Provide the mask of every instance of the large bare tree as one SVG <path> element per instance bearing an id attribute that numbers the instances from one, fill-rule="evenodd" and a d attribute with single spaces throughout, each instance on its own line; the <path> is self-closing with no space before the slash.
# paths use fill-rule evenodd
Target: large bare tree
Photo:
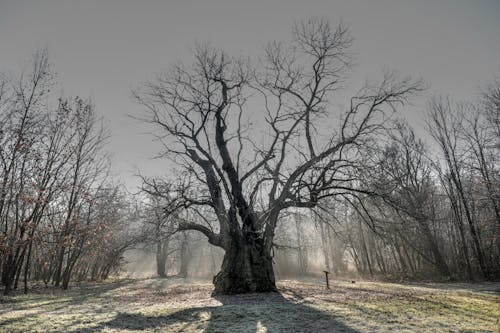
<path id="1" fill-rule="evenodd" d="M 134 91 L 134 96 L 147 110 L 143 119 L 154 126 L 158 138 L 164 145 L 163 155 L 171 159 L 180 167 L 182 181 L 175 193 L 178 197 L 178 207 L 196 209 L 203 205 L 209 207 L 216 223 L 207 214 L 198 220 L 180 221 L 178 230 L 196 230 L 205 234 L 210 243 L 226 250 L 221 269 L 214 279 L 216 293 L 234 293 L 276 290 L 271 251 L 277 223 L 282 211 L 298 208 L 313 208 L 324 198 L 338 195 L 365 194 L 356 176 L 362 164 L 365 150 L 376 145 L 376 139 L 386 128 L 387 118 L 411 96 L 423 88 L 420 82 L 386 73 L 380 82 L 365 84 L 343 110 L 334 99 L 343 85 L 353 61 L 349 52 L 353 40 L 343 23 L 333 27 L 327 20 L 310 20 L 294 24 L 290 43 L 273 42 L 266 47 L 264 56 L 255 67 L 242 58 L 233 58 L 208 46 L 197 46 L 193 63 L 176 65 L 169 71 Z"/>

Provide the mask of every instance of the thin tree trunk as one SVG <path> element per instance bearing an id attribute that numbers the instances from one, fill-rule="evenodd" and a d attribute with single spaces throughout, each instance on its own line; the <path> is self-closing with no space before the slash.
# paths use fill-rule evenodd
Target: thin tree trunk
<path id="1" fill-rule="evenodd" d="M 185 278 L 188 276 L 188 266 L 192 256 L 191 257 L 191 252 L 189 248 L 189 238 L 188 233 L 184 232 L 180 250 L 180 263 L 179 276 Z"/>

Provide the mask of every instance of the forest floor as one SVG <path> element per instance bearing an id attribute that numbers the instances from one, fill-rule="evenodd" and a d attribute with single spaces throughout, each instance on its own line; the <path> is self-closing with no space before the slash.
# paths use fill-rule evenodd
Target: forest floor
<path id="1" fill-rule="evenodd" d="M 460 284 L 401 284 L 355 281 L 332 281 L 330 291 L 324 287 L 321 280 L 295 281 L 279 281 L 279 293 L 237 295 L 233 296 L 212 296 L 212 285 L 205 282 L 170 279 L 125 279 L 96 283 L 82 284 L 67 291 L 52 288 L 36 287 L 27 295 L 19 293 L 8 296 L 0 296 L 0 332 L 209 332 L 287 332 L 459 332 L 500 332 L 500 283 Z"/>

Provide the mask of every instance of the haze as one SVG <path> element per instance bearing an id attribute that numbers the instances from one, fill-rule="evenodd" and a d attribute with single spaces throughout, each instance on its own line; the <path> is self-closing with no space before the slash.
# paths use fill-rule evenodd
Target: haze
<path id="1" fill-rule="evenodd" d="M 97 112 L 106 118 L 112 133 L 107 149 L 113 154 L 113 167 L 118 177 L 132 190 L 140 183 L 134 176 L 138 170 L 149 175 L 166 173 L 165 162 L 151 159 L 158 151 L 158 146 L 146 133 L 149 129 L 126 115 L 138 115 L 142 108 L 132 101 L 130 89 L 166 69 L 174 62 L 191 57 L 195 42 L 208 42 L 233 54 L 255 57 L 261 55 L 263 46 L 269 41 L 288 39 L 293 21 L 311 17 L 323 17 L 336 21 L 341 20 L 349 26 L 354 40 L 353 49 L 356 55 L 357 65 L 350 80 L 357 89 L 367 77 L 377 79 L 384 68 L 423 78 L 431 87 L 405 114 L 416 127 L 421 123 L 419 112 L 426 99 L 436 91 L 460 99 L 467 99 L 500 72 L 500 19 L 500 2 L 495 0 L 468 1 L 464 0 L 420 1 L 391 0 L 375 1 L 262 1 L 134 1 L 126 0 L 50 1 L 0 0 L 0 71 L 18 71 L 26 67 L 32 54 L 38 49 L 46 47 L 57 72 L 59 84 L 66 94 L 92 98 L 97 108 Z"/>

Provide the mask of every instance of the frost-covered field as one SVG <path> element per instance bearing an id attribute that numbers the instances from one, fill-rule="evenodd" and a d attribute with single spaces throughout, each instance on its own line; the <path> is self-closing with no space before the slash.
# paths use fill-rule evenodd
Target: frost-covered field
<path id="1" fill-rule="evenodd" d="M 119 280 L 96 284 L 85 284 L 68 291 L 40 288 L 27 295 L 19 294 L 0 298 L 0 332 L 7 332 L 249 332 L 491 332 L 498 332 L 500 312 L 500 283 L 409 285 L 369 282 L 333 282 L 330 291 L 323 287 L 320 280 L 304 282 L 282 280 L 279 284 L 280 293 L 243 295 L 239 296 L 211 296 L 212 286 L 204 282 L 189 281 L 188 285 L 177 279 L 146 279 L 142 280 Z"/>

